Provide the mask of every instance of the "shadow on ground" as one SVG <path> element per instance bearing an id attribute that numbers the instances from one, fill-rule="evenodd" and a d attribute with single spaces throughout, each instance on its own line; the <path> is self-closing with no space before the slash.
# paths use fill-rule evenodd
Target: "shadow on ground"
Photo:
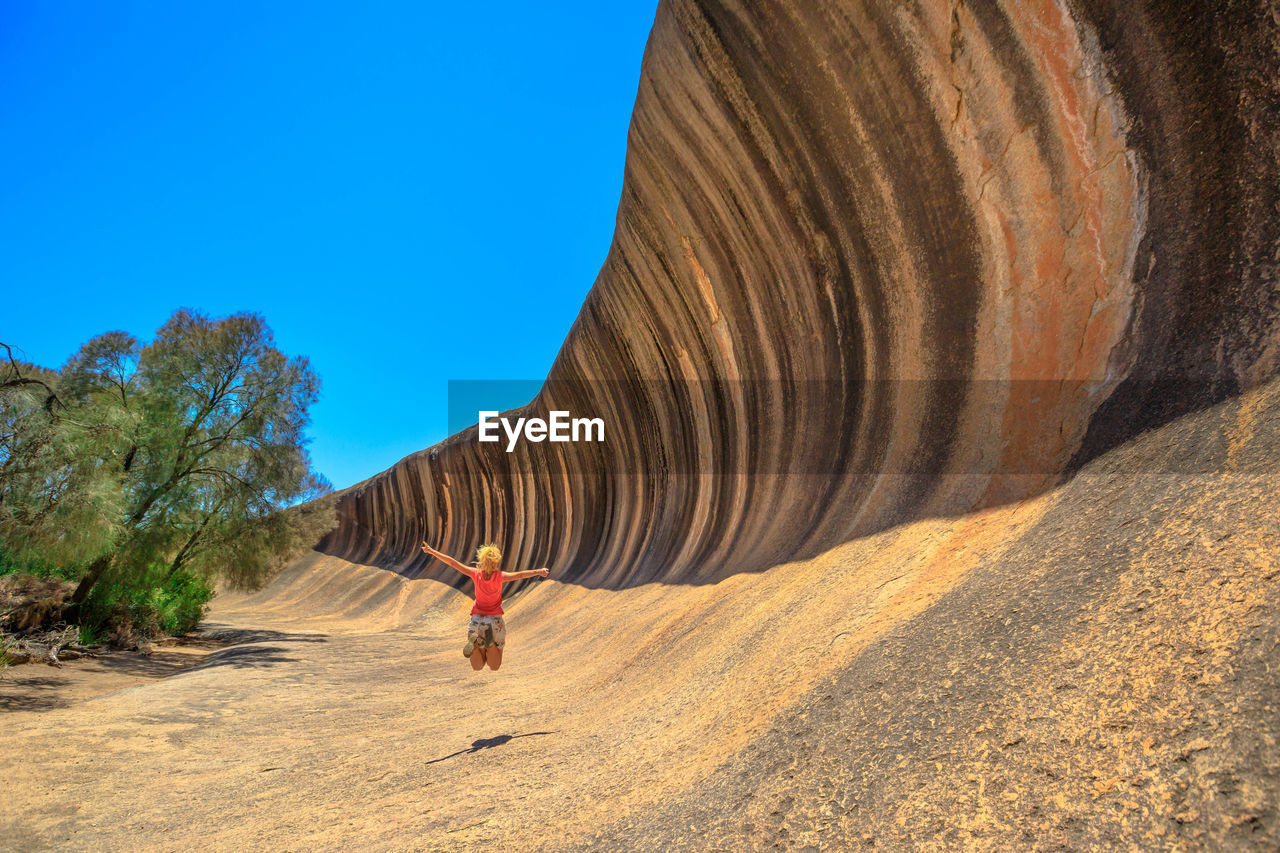
<path id="1" fill-rule="evenodd" d="M 195 671 L 227 666 L 238 668 L 262 668 L 282 663 L 293 662 L 298 659 L 284 655 L 286 649 L 282 646 L 266 646 L 244 645 L 209 654 L 202 662 L 190 668 Z"/>
<path id="2" fill-rule="evenodd" d="M 281 663 L 292 662 L 297 659 L 285 655 L 286 649 L 283 645 L 257 645 L 265 642 L 286 643 L 327 643 L 327 635 L 316 633 L 292 633 L 262 629 L 233 628 L 216 623 L 205 626 L 195 634 L 182 639 L 181 644 L 186 647 L 219 649 L 205 656 L 192 670 L 201 670 L 224 666 L 239 668 L 261 668 Z"/>
<path id="3" fill-rule="evenodd" d="M 130 685 L 132 679 L 156 681 L 187 671 L 224 667 L 240 669 L 266 667 L 297 660 L 286 655 L 285 643 L 327 643 L 327 635 L 315 633 L 294 633 L 272 630 L 235 628 L 217 623 L 207 623 L 197 631 L 184 637 L 161 641 L 162 645 L 147 653 L 117 650 L 104 650 L 69 665 L 67 669 L 44 675 L 34 673 L 51 672 L 37 663 L 24 664 L 10 669 L 0 681 L 0 712 L 47 711 L 65 708 L 88 697 L 67 687 L 86 663 L 96 679 L 108 674 L 108 690 Z"/>
<path id="4" fill-rule="evenodd" d="M 235 628 L 218 623 L 206 623 L 195 633 L 181 639 L 180 645 L 197 648 L 223 648 L 230 646 L 270 641 L 279 642 L 327 642 L 327 635 L 318 633 L 293 633 L 263 629 Z"/>
<path id="5" fill-rule="evenodd" d="M 474 741 L 469 749 L 461 750 L 439 758 L 428 761 L 425 764 L 434 764 L 461 755 L 475 753 L 485 749 L 501 746 L 517 738 L 553 734 L 557 732 L 551 732 L 534 732 L 515 735 L 504 734 L 495 737 L 478 739 Z"/>
<path id="6" fill-rule="evenodd" d="M 55 693 L 62 684 L 57 678 L 46 676 L 12 676 L 0 681 L 0 687 L 17 687 L 21 693 L 0 694 L 0 711 L 43 711 L 66 707 L 69 703 L 66 698 Z"/>

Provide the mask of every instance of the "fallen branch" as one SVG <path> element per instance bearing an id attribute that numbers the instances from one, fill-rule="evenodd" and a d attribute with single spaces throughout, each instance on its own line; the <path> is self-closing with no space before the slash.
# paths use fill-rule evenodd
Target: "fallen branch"
<path id="1" fill-rule="evenodd" d="M 78 628 L 75 626 L 68 626 L 62 630 L 61 634 L 57 637 L 51 645 L 48 651 L 48 663 L 61 668 L 62 664 L 58 657 L 59 652 L 66 646 L 72 643 L 74 637 L 78 637 Z"/>
<path id="2" fill-rule="evenodd" d="M 101 646 L 83 646 L 77 642 L 78 630 L 77 626 L 67 626 L 62 629 L 34 637 L 21 637 L 6 635 L 2 653 L 7 666 L 43 661 L 49 665 L 61 668 L 63 661 L 75 660 L 84 657 L 97 657 Z"/>

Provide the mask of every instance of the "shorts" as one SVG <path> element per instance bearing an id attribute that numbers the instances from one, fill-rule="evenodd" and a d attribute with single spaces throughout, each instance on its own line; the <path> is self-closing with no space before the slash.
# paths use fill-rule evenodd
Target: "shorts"
<path id="1" fill-rule="evenodd" d="M 495 647 L 501 650 L 505 644 L 505 624 L 501 615 L 472 615 L 468 627 L 468 640 L 476 639 L 476 645 L 481 648 Z"/>

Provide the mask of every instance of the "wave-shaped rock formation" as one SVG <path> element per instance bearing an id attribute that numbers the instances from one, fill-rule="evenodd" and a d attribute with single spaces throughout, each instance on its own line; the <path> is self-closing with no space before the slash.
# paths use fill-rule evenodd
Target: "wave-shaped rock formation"
<path id="1" fill-rule="evenodd" d="M 104 662 L 0 680 L 0 776 L 8 782 L 0 849 L 617 850 L 1280 850 L 1280 515 L 1277 249 L 1280 239 L 1280 9 L 1258 0 L 870 2 L 851 0 L 675 0 L 661 3 L 644 62 L 613 249 L 543 389 L 522 414 L 563 410 L 607 421 L 606 444 L 479 444 L 470 429 L 338 495 L 338 527 L 261 592 L 215 597 L 204 639 L 157 651 L 146 667 Z M 508 639 L 501 671 L 474 672 L 459 654 L 470 603 L 415 549 L 422 536 L 461 556 L 485 538 L 504 543 L 514 568 L 550 564 L 555 574 L 510 598 Z M 478 780 L 519 780 L 497 807 L 472 792 Z"/>
<path id="2" fill-rule="evenodd" d="M 768 567 L 907 520 L 962 512 L 1027 496 L 1139 431 L 1257 385 L 1277 372 L 1280 322 L 1277 247 L 1280 243 L 1280 13 L 1274 3 L 1023 0 L 895 3 L 866 0 L 662 0 L 648 45 L 629 135 L 623 192 L 611 251 L 540 393 L 519 415 L 542 416 L 554 409 L 605 419 L 606 443 L 480 444 L 472 427 L 340 495 L 337 527 L 319 546 L 325 553 L 414 575 L 426 569 L 420 538 L 462 555 L 485 539 L 505 543 L 512 565 L 554 565 L 561 580 L 613 588 L 651 581 L 698 583 Z"/>

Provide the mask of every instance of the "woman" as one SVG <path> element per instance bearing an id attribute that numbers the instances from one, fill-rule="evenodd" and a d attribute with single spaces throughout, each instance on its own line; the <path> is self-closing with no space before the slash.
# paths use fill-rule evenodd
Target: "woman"
<path id="1" fill-rule="evenodd" d="M 434 549 L 424 541 L 421 546 L 423 552 L 440 560 L 474 580 L 475 602 L 472 608 L 466 643 L 463 650 L 464 656 L 468 657 L 474 670 L 481 670 L 487 664 L 494 672 L 500 668 L 505 642 L 505 625 L 502 618 L 502 584 L 508 581 L 537 576 L 547 577 L 550 569 L 546 568 L 507 573 L 499 570 L 502 554 L 495 544 L 482 545 L 477 552 L 478 569 L 469 567 L 453 558 Z"/>

